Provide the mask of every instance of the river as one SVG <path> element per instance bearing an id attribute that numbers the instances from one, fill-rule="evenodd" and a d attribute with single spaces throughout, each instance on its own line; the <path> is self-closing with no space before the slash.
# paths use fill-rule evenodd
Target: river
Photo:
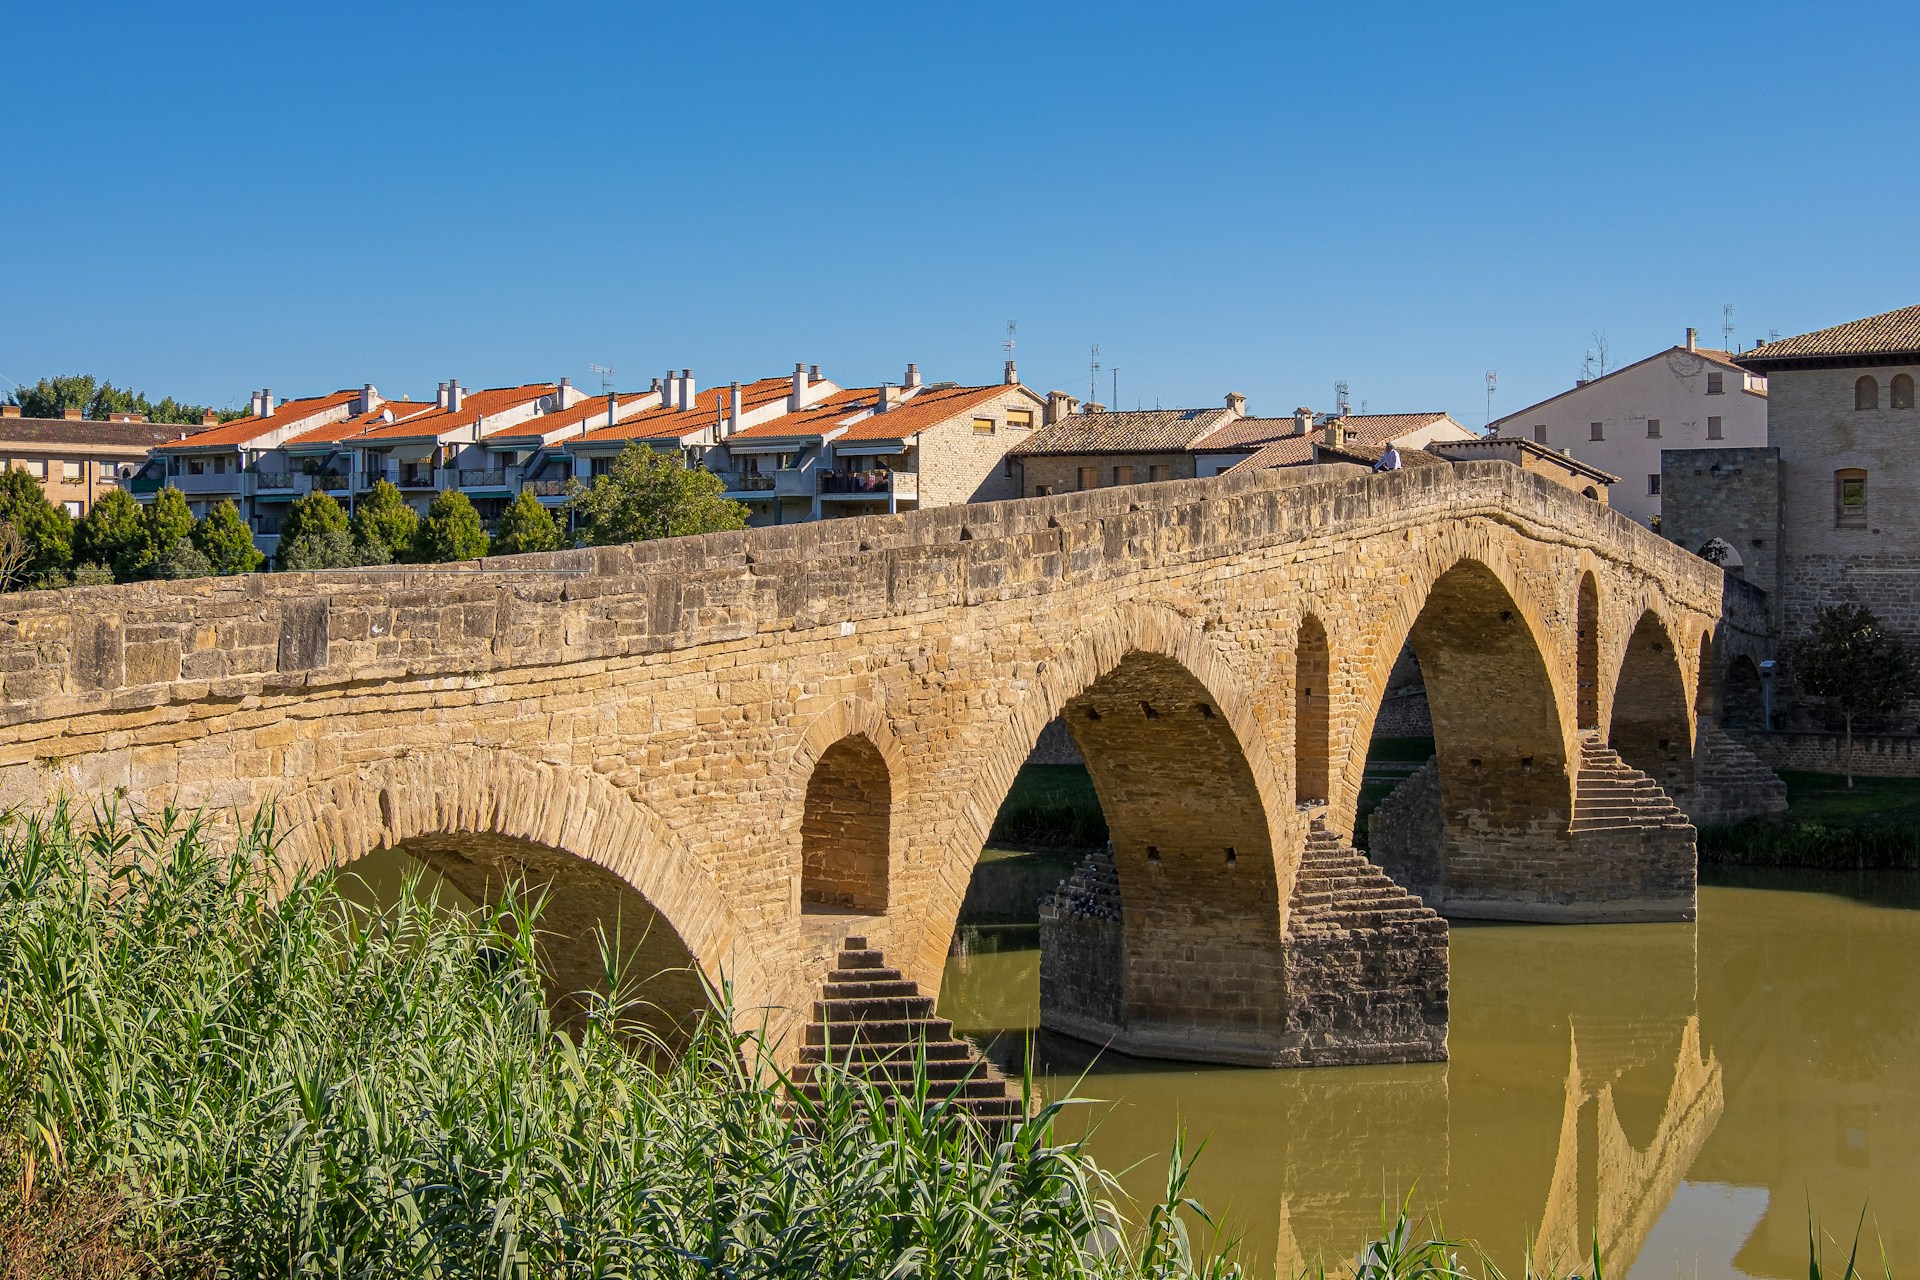
<path id="1" fill-rule="evenodd" d="M 1723 873 L 1700 887 L 1698 924 L 1583 926 L 1457 925 L 1452 932 L 1450 1060 L 1441 1064 L 1306 1070 L 1205 1068 L 1104 1056 L 1061 1036 L 1034 1041 L 1034 1072 L 1043 1097 L 1099 1100 L 1067 1111 L 1066 1130 L 1088 1144 L 1137 1197 L 1154 1195 L 1176 1127 L 1205 1144 L 1190 1190 L 1236 1236 L 1258 1275 L 1320 1257 L 1332 1266 L 1379 1229 L 1381 1206 L 1407 1197 L 1454 1237 L 1478 1241 L 1510 1277 L 1525 1261 L 1581 1263 L 1597 1235 L 1608 1277 L 1784 1277 L 1806 1275 L 1809 1209 L 1845 1252 L 1864 1204 L 1869 1259 L 1876 1230 L 1896 1274 L 1920 1274 L 1920 876 Z M 967 930 L 947 968 L 940 1011 L 1018 1072 L 1038 1013 L 1038 936 L 1032 927 Z"/>

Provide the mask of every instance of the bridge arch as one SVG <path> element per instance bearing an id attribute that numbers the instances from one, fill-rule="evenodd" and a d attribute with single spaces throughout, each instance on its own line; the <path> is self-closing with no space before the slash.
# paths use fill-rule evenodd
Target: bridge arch
<path id="1" fill-rule="evenodd" d="M 1683 808 L 1693 782 L 1693 725 L 1682 650 L 1667 622 L 1650 607 L 1641 614 L 1627 640 L 1613 685 L 1608 743 L 1630 766 L 1654 778 Z"/>
<path id="2" fill-rule="evenodd" d="M 905 754 L 883 712 L 872 701 L 857 695 L 846 695 L 813 717 L 793 754 L 792 772 L 799 801 L 799 868 L 793 879 L 797 896 L 792 910 L 878 915 L 888 911 L 898 846 L 895 830 L 896 791 L 904 786 L 907 774 Z"/>
<path id="3" fill-rule="evenodd" d="M 289 871 L 347 865 L 377 850 L 397 850 L 418 858 L 469 897 L 482 901 L 517 883 L 548 892 L 539 927 L 551 991 L 563 1009 L 575 993 L 604 985 L 597 929 L 619 936 L 624 972 L 644 983 L 637 994 L 659 1012 L 666 1028 L 681 1027 L 708 1006 L 703 982 L 734 984 L 737 1010 L 749 1011 L 775 997 L 738 921 L 708 874 L 683 852 L 666 825 L 628 793 L 596 774 L 571 771 L 498 751 L 476 748 L 443 752 L 416 752 L 366 766 L 356 774 L 325 780 L 275 802 Z"/>
<path id="4" fill-rule="evenodd" d="M 1294 650 L 1294 748 L 1295 802 L 1327 802 L 1332 792 L 1332 694 L 1331 651 L 1326 628 L 1312 612 L 1304 614 L 1297 629 Z"/>

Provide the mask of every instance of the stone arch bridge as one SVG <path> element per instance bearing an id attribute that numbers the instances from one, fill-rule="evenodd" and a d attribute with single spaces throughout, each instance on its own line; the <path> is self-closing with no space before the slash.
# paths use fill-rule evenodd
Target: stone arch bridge
<path id="1" fill-rule="evenodd" d="M 1063 716 L 1088 761 L 1114 840 L 1098 892 L 1107 966 L 1053 963 L 1048 1019 L 1138 1053 L 1278 1064 L 1437 1058 L 1445 1051 L 1445 924 L 1347 849 L 1373 719 L 1394 660 L 1410 640 L 1425 672 L 1438 746 L 1426 902 L 1451 915 L 1570 921 L 1689 919 L 1694 907 L 1693 832 L 1684 817 L 1704 652 L 1721 610 L 1721 572 L 1610 511 L 1504 464 L 1487 462 L 1372 476 L 1350 468 L 1310 468 L 454 565 L 144 584 L 11 596 L 0 602 L 0 803 L 38 805 L 55 792 L 203 806 L 234 817 L 274 800 L 291 857 L 310 865 L 400 847 L 474 893 L 507 874 L 553 884 L 547 944 L 558 988 L 578 991 L 599 970 L 591 926 L 614 919 L 666 1012 L 698 1004 L 697 970 L 732 983 L 743 1018 L 764 1015 L 791 1045 L 845 935 L 859 934 L 934 993 L 973 866 L 1003 798 L 1044 725 Z"/>

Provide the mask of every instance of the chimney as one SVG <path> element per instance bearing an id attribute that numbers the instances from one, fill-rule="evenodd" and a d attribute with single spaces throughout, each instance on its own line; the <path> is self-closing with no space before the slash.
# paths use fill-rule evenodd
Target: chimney
<path id="1" fill-rule="evenodd" d="M 1323 436 L 1324 444 L 1330 447 L 1337 448 L 1343 446 L 1345 437 L 1344 420 L 1337 416 L 1330 416 L 1325 423 Z"/>
<path id="2" fill-rule="evenodd" d="M 250 393 L 250 401 L 249 412 L 250 416 L 257 417 L 263 416 L 261 412 L 261 393 L 257 390 Z"/>
<path id="3" fill-rule="evenodd" d="M 684 369 L 681 374 L 680 397 L 680 408 L 684 411 L 692 411 L 697 405 L 696 384 L 691 369 Z"/>
<path id="4" fill-rule="evenodd" d="M 607 421 L 606 425 L 610 427 L 617 423 L 617 393 L 610 390 L 607 394 Z"/>
<path id="5" fill-rule="evenodd" d="M 1082 412 L 1089 414 L 1095 414 L 1104 413 L 1107 407 L 1103 404 L 1096 402 L 1088 402 L 1082 406 Z"/>
<path id="6" fill-rule="evenodd" d="M 455 378 L 448 381 L 447 395 L 449 411 L 457 413 L 461 411 L 464 401 L 465 391 Z"/>
<path id="7" fill-rule="evenodd" d="M 1078 406 L 1071 394 L 1060 390 L 1048 392 L 1046 408 L 1044 414 L 1044 423 L 1049 425 L 1077 412 Z"/>
<path id="8" fill-rule="evenodd" d="M 569 377 L 562 376 L 558 383 L 558 389 L 555 406 L 556 410 L 568 407 L 568 396 L 571 389 Z"/>
<path id="9" fill-rule="evenodd" d="M 1293 414 L 1295 425 L 1295 434 L 1302 436 L 1312 433 L 1314 414 L 1310 407 L 1297 407 Z"/>
<path id="10" fill-rule="evenodd" d="M 364 383 L 356 412 L 362 415 L 371 413 L 377 408 L 379 400 L 374 383 Z"/>
<path id="11" fill-rule="evenodd" d="M 15 404 L 0 404 L 0 418 L 22 418 L 22 406 Z"/>
<path id="12" fill-rule="evenodd" d="M 448 384 L 443 380 L 437 385 L 436 400 L 436 407 L 441 410 L 446 410 L 448 403 Z"/>
<path id="13" fill-rule="evenodd" d="M 1691 326 L 1686 329 L 1686 339 L 1685 343 L 1687 351 L 1694 351 L 1697 347 L 1697 329 Z"/>
<path id="14" fill-rule="evenodd" d="M 68 407 L 61 410 L 61 419 L 69 421 L 84 419 L 84 408 L 79 408 Z"/>
<path id="15" fill-rule="evenodd" d="M 907 367 L 904 382 L 905 387 L 912 389 L 917 389 L 923 384 L 917 364 L 911 363 Z"/>
<path id="16" fill-rule="evenodd" d="M 821 379 L 820 365 L 816 364 L 810 365 L 810 380 L 818 383 Z"/>
<path id="17" fill-rule="evenodd" d="M 883 384 L 878 390 L 875 406 L 875 413 L 884 413 L 889 411 L 899 403 L 899 389 L 890 384 Z"/>
<path id="18" fill-rule="evenodd" d="M 261 392 L 262 417 L 270 417 L 275 411 L 275 399 L 270 389 L 263 388 Z"/>
<path id="19" fill-rule="evenodd" d="M 1244 394 L 1233 392 L 1226 395 L 1225 402 L 1228 413 L 1237 418 L 1246 417 L 1246 398 Z"/>
<path id="20" fill-rule="evenodd" d="M 804 407 L 808 388 L 808 375 L 804 364 L 797 363 L 792 378 L 792 388 L 789 398 L 789 412 L 797 412 Z"/>
<path id="21" fill-rule="evenodd" d="M 1015 385 L 1019 381 L 1016 362 L 1009 358 L 1004 364 L 1003 385 Z"/>
<path id="22" fill-rule="evenodd" d="M 739 430 L 744 409 L 742 384 L 736 379 L 730 387 L 728 419 L 725 434 L 730 435 Z"/>

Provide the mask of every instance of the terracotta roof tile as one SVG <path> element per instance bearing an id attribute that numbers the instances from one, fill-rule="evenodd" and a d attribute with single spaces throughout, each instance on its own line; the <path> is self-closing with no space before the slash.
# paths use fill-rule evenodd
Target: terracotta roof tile
<path id="1" fill-rule="evenodd" d="M 1920 355 L 1920 306 L 1910 306 L 1835 326 L 1778 340 L 1737 356 L 1739 362 L 1747 367 L 1762 368 L 1774 361 L 1808 358 L 1908 354 Z"/>
<path id="2" fill-rule="evenodd" d="M 382 425 L 385 414 L 391 412 L 396 422 L 436 410 L 436 405 L 432 403 L 397 401 L 382 401 L 380 408 L 370 413 L 353 415 L 335 422 L 327 423 L 296 435 L 283 443 L 284 448 L 335 442 L 364 433 L 372 427 Z"/>
<path id="3" fill-rule="evenodd" d="M 1230 420 L 1195 441 L 1192 447 L 1195 451 L 1237 451 L 1259 447 L 1299 434 L 1299 423 L 1293 416 L 1282 418 L 1243 417 Z"/>
<path id="4" fill-rule="evenodd" d="M 304 419 L 335 409 L 358 398 L 361 393 L 359 389 L 337 391 L 327 396 L 290 400 L 279 405 L 272 414 L 263 418 L 250 415 L 194 433 L 185 440 L 173 442 L 176 448 L 202 448 L 212 446 L 242 446 L 277 430 L 294 426 Z"/>
<path id="5" fill-rule="evenodd" d="M 599 418 L 603 423 L 608 409 L 606 395 L 591 395 L 568 408 L 530 418 L 523 422 L 488 433 L 483 437 L 483 441 L 496 443 L 510 439 L 541 437 L 551 433 L 585 425 Z M 653 393 L 616 393 L 616 417 L 630 413 L 634 405 Z"/>
<path id="6" fill-rule="evenodd" d="M 558 387 L 550 382 L 502 388 L 483 389 L 465 393 L 460 411 L 438 410 L 392 424 L 370 428 L 354 440 L 367 442 L 440 436 L 472 425 L 483 416 L 507 411 L 543 397 L 557 394 Z"/>
<path id="7" fill-rule="evenodd" d="M 878 388 L 849 388 L 836 391 L 815 405 L 745 429 L 728 437 L 728 441 L 748 439 L 780 439 L 822 436 L 836 428 L 842 419 L 871 408 L 878 394 Z"/>
<path id="8" fill-rule="evenodd" d="M 0 417 L 0 444 L 39 445 L 80 445 L 147 450 L 159 445 L 178 442 L 191 428 L 185 425 L 141 422 Z"/>
<path id="9" fill-rule="evenodd" d="M 1144 452 L 1185 450 L 1200 438 L 1221 425 L 1229 413 L 1222 407 L 1203 409 L 1104 412 L 1071 414 L 1039 429 L 1029 439 L 1008 452 L 1014 455 L 1064 454 L 1099 452 Z"/>
<path id="10" fill-rule="evenodd" d="M 1447 415 L 1442 412 L 1407 414 L 1351 415 L 1344 419 L 1349 435 L 1342 448 L 1379 446 L 1446 419 Z M 1311 433 L 1291 436 L 1262 447 L 1252 456 L 1234 465 L 1230 470 L 1237 472 L 1310 464 L 1314 457 L 1313 444 L 1325 440 L 1324 427 L 1318 427 Z"/>
<path id="11" fill-rule="evenodd" d="M 717 425 L 732 391 L 730 385 L 718 385 L 696 393 L 694 410 L 682 410 L 670 407 L 655 408 L 608 427 L 599 428 L 569 443 L 620 442 L 630 440 L 666 441 L 674 440 Z M 742 386 L 743 411 L 749 413 L 784 398 L 791 392 L 792 385 L 790 377 L 761 378 Z"/>
<path id="12" fill-rule="evenodd" d="M 977 387 L 957 387 L 922 390 L 885 413 L 877 413 L 853 423 L 839 439 L 847 441 L 904 439 L 995 399 L 1011 389 L 1007 384 Z"/>

